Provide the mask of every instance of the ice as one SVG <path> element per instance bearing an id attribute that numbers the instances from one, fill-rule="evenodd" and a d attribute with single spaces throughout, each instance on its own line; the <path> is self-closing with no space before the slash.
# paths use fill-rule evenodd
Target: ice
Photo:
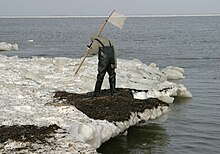
<path id="1" fill-rule="evenodd" d="M 147 99 L 147 97 L 146 92 L 133 92 L 134 98 L 137 99 L 141 99 L 142 100 Z"/>
<path id="2" fill-rule="evenodd" d="M 74 75 L 75 71 L 79 65 L 81 59 L 74 59 L 61 57 L 53 58 L 42 58 L 35 57 L 29 58 L 7 57 L 0 54 L 0 125 L 28 125 L 47 126 L 51 124 L 56 124 L 69 133 L 65 138 L 62 138 L 62 143 L 68 143 L 70 139 L 77 143 L 82 148 L 89 148 L 88 143 L 92 147 L 97 148 L 104 142 L 117 135 L 124 132 L 131 126 L 136 124 L 141 120 L 145 120 L 154 119 L 168 112 L 169 108 L 164 106 L 152 109 L 152 110 L 147 109 L 142 113 L 132 113 L 132 115 L 128 121 L 111 123 L 105 120 L 95 120 L 90 118 L 78 110 L 73 106 L 47 106 L 46 104 L 53 101 L 53 92 L 62 90 L 70 92 L 81 93 L 93 91 L 96 79 L 97 69 L 97 57 L 88 57 L 77 75 Z M 117 88 L 125 88 L 138 89 L 139 91 L 133 91 L 134 97 L 137 99 L 156 98 L 172 104 L 174 96 L 185 97 L 192 97 L 191 94 L 184 85 L 168 81 L 168 79 L 180 79 L 184 78 L 183 74 L 184 70 L 181 68 L 173 67 L 168 67 L 162 70 L 154 64 L 147 65 L 136 59 L 132 60 L 118 59 L 118 67 L 116 71 L 117 75 Z M 108 79 L 107 74 L 103 83 L 103 89 L 109 88 Z M 8 147 L 13 146 L 13 141 L 7 145 Z"/>
<path id="3" fill-rule="evenodd" d="M 1 42 L 0 45 L 0 51 L 6 51 L 15 50 L 19 50 L 18 45 L 17 43 L 13 44 L 8 43 L 4 42 Z"/>
<path id="4" fill-rule="evenodd" d="M 163 71 L 166 75 L 168 80 L 171 80 L 184 79 L 183 72 L 184 74 L 184 69 L 182 68 L 170 66 L 168 67 L 167 67 L 164 69 L 162 69 L 162 73 Z"/>
<path id="5" fill-rule="evenodd" d="M 147 18 L 145 17 L 149 18 L 153 17 L 153 18 L 157 17 L 155 18 L 161 18 L 161 17 L 165 18 L 169 17 L 167 18 L 174 17 L 202 17 L 207 16 L 207 17 L 211 16 L 209 17 L 216 16 L 220 16 L 220 14 L 218 13 L 212 13 L 207 14 L 168 14 L 170 15 L 166 14 L 149 15 L 128 15 L 127 17 L 131 18 L 133 17 L 138 18 L 136 17 L 141 18 Z M 106 18 L 106 16 L 88 16 L 83 15 L 79 16 L 0 16 L 0 20 L 2 18 L 7 18 L 11 19 L 10 18 L 14 19 L 25 18 L 42 19 L 46 19 L 53 18 L 51 19 L 58 18 L 63 18 L 61 19 L 69 18 Z"/>

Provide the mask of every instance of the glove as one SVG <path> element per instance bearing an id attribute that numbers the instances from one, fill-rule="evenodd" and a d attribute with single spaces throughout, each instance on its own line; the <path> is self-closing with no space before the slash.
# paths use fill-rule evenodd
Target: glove
<path id="1" fill-rule="evenodd" d="M 86 46 L 89 48 L 91 48 L 92 44 L 92 42 Z"/>

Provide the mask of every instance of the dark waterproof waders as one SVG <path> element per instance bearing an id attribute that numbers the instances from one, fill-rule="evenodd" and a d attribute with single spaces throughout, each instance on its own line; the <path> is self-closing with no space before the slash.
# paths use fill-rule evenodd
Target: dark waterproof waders
<path id="1" fill-rule="evenodd" d="M 107 72 L 108 72 L 111 95 L 113 95 L 115 91 L 116 80 L 115 65 L 115 61 L 114 48 L 109 41 L 110 46 L 104 46 L 102 42 L 100 40 L 96 39 L 94 40 L 96 40 L 103 46 L 99 48 L 98 59 L 99 60 L 98 65 L 98 70 L 97 79 L 94 92 L 94 96 L 95 96 L 99 95 L 103 81 L 104 77 L 106 73 Z"/>

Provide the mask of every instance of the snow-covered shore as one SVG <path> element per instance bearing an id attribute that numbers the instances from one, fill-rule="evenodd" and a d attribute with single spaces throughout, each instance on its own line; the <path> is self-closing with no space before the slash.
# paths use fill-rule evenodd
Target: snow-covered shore
<path id="1" fill-rule="evenodd" d="M 53 92 L 58 90 L 79 93 L 85 93 L 93 90 L 96 79 L 97 67 L 97 57 L 88 57 L 77 75 L 73 75 L 80 62 L 80 59 L 62 58 L 63 57 L 55 58 L 40 58 L 34 57 L 29 59 L 14 57 L 8 57 L 0 55 L 0 72 L 0 125 L 28 125 L 47 126 L 52 124 L 56 124 L 69 133 L 68 137 L 62 138 L 62 143 L 74 142 L 84 148 L 94 150 L 94 148 L 98 148 L 102 143 L 124 131 L 131 126 L 137 124 L 141 119 L 144 120 L 154 119 L 168 112 L 169 108 L 166 106 L 160 106 L 151 110 L 146 109 L 143 113 L 133 113 L 129 121 L 119 122 L 116 125 L 105 120 L 95 120 L 90 118 L 78 110 L 73 106 L 44 106 L 49 102 L 53 102 Z M 118 59 L 118 67 L 116 71 L 117 75 L 117 87 L 144 90 L 139 92 L 134 92 L 134 98 L 140 99 L 144 99 L 152 97 L 157 98 L 168 103 L 172 103 L 174 100 L 173 96 L 186 97 L 192 97 L 189 91 L 181 84 L 179 84 L 168 81 L 168 79 L 180 79 L 184 78 L 183 74 L 184 70 L 182 68 L 174 67 L 168 67 L 164 69 L 160 69 L 154 64 L 147 65 L 136 59 L 132 60 Z M 108 89 L 109 85 L 108 86 L 107 74 L 103 84 L 103 89 Z M 66 143 L 64 149 L 69 147 Z"/>

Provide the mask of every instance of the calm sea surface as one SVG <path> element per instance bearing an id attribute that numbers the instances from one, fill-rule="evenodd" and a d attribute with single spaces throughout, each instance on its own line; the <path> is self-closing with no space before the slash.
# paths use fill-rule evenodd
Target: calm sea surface
<path id="1" fill-rule="evenodd" d="M 177 82 L 183 83 L 193 95 L 193 99 L 182 99 L 178 98 L 171 106 L 172 111 L 168 113 L 167 120 L 163 122 L 157 121 L 152 121 L 147 124 L 130 128 L 127 136 L 119 136 L 103 144 L 98 151 L 104 153 L 152 153 L 183 154 L 188 153 L 193 154 L 202 153 L 207 154 L 220 153 L 220 55 L 220 17 L 158 17 L 154 18 L 128 18 L 123 29 L 120 30 L 109 24 L 104 30 L 103 36 L 107 36 L 113 41 L 119 58 L 131 59 L 136 58 L 147 64 L 155 63 L 160 67 L 164 67 L 172 65 L 184 68 L 186 79 Z M 59 19 L 0 19 L 0 42 L 18 43 L 20 51 L 1 52 L 1 54 L 12 56 L 17 55 L 21 57 L 43 56 L 48 57 L 54 57 L 61 56 L 77 58 L 82 57 L 85 52 L 86 44 L 90 43 L 90 35 L 97 32 L 104 18 L 63 18 Z"/>

